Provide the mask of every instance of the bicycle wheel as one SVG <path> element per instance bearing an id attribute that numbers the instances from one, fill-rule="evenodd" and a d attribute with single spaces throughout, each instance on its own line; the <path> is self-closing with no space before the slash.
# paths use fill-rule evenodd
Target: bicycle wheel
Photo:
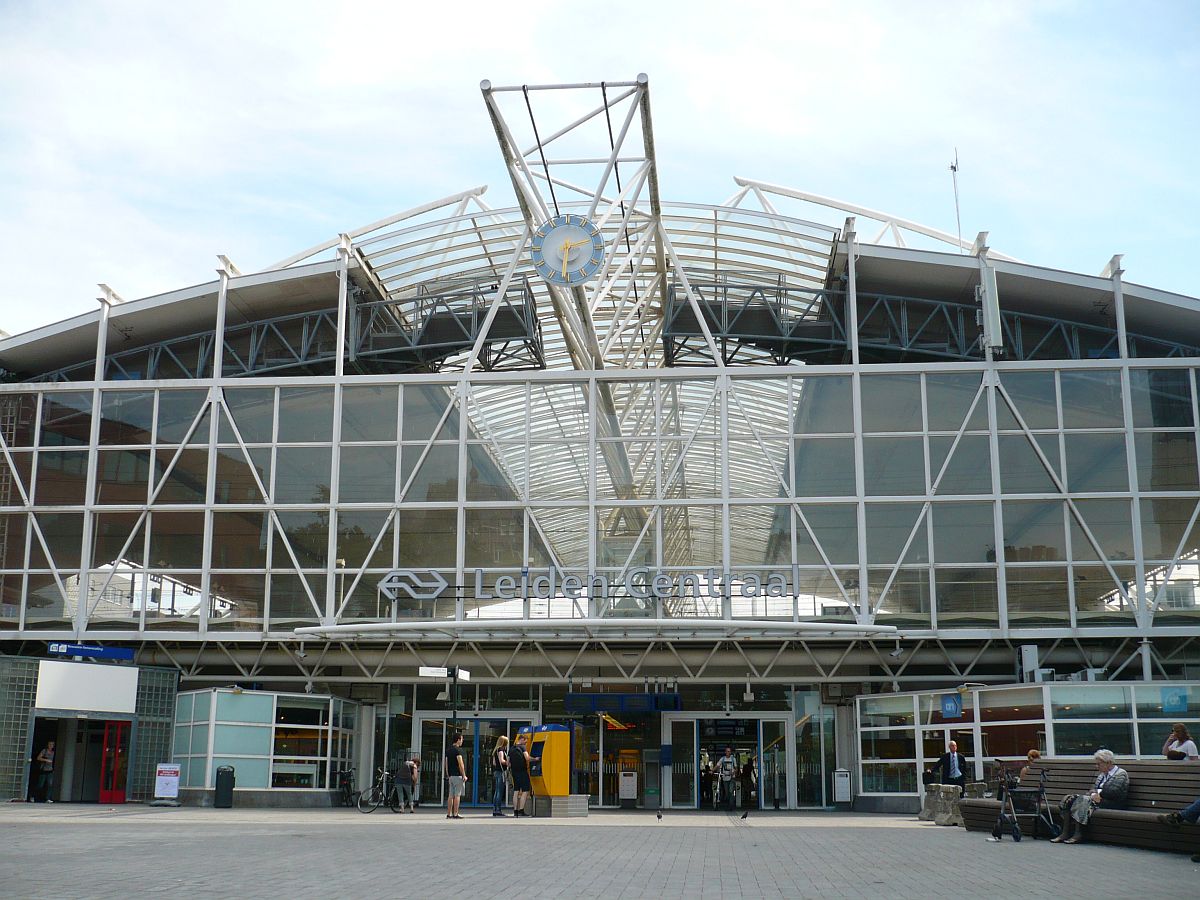
<path id="1" fill-rule="evenodd" d="M 400 813 L 402 809 L 400 802 L 400 795 L 397 786 L 391 783 L 387 799 L 387 804 L 393 813 Z"/>
<path id="2" fill-rule="evenodd" d="M 359 796 L 357 804 L 360 812 L 367 813 L 372 812 L 380 806 L 383 800 L 382 789 L 378 784 L 368 789 L 363 791 Z"/>

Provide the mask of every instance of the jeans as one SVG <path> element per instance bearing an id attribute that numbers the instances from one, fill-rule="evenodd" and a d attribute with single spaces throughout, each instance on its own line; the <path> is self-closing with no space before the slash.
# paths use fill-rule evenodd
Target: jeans
<path id="1" fill-rule="evenodd" d="M 52 784 L 53 772 L 38 771 L 34 796 L 42 802 L 49 801 Z"/>
<path id="2" fill-rule="evenodd" d="M 506 782 L 503 772 L 493 772 L 493 779 L 494 783 L 492 803 L 494 812 L 502 812 L 506 794 Z"/>
<path id="3" fill-rule="evenodd" d="M 413 788 L 412 783 L 406 780 L 398 780 L 397 786 L 399 801 L 399 806 L 401 809 L 413 807 Z"/>
<path id="4" fill-rule="evenodd" d="M 1197 824 L 1200 819 L 1200 799 L 1199 798 L 1179 813 L 1181 818 L 1193 824 Z"/>

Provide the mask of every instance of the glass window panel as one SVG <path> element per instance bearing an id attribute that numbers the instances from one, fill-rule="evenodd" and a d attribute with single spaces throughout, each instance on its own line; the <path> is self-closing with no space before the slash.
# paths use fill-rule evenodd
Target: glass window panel
<path id="1" fill-rule="evenodd" d="M 913 697 L 907 695 L 868 697 L 862 699 L 859 706 L 860 726 L 864 728 L 887 726 L 913 726 L 915 718 Z"/>
<path id="2" fill-rule="evenodd" d="M 394 500 L 396 488 L 395 483 L 397 467 L 397 448 L 393 446 L 343 446 L 340 453 L 339 501 L 349 503 L 364 502 L 389 503 Z"/>
<path id="3" fill-rule="evenodd" d="M 337 558 L 344 561 L 344 567 L 348 569 L 359 569 L 366 565 L 373 568 L 391 568 L 393 555 L 392 527 L 381 537 L 380 536 L 389 515 L 385 510 L 340 510 L 337 516 Z M 367 556 L 379 537 L 375 552 L 366 564 Z M 366 577 L 366 581 L 378 580 Z"/>
<path id="4" fill-rule="evenodd" d="M 83 528 L 83 513 L 46 513 L 35 513 L 34 518 L 50 552 L 50 561 L 43 552 L 42 545 L 35 534 L 30 541 L 30 566 L 34 569 L 55 568 L 69 570 L 78 570 L 80 566 Z"/>
<path id="5" fill-rule="evenodd" d="M 242 442 L 250 444 L 257 443 L 270 443 L 272 439 L 274 415 L 274 388 L 225 388 L 224 393 L 224 400 L 240 435 Z M 236 436 L 223 415 L 220 425 L 219 439 L 223 443 L 236 443 Z"/>
<path id="6" fill-rule="evenodd" d="M 866 494 L 874 496 L 890 496 L 920 494 L 925 494 L 925 473 L 923 440 L 919 437 L 864 437 L 864 481 Z"/>
<path id="7" fill-rule="evenodd" d="M 409 384 L 404 386 L 402 419 L 403 423 L 402 436 L 404 441 L 426 441 L 432 437 L 434 429 L 448 407 L 455 405 L 447 388 L 442 386 Z M 459 413 L 455 410 L 450 412 L 438 434 L 438 440 L 457 440 Z"/>
<path id="8" fill-rule="evenodd" d="M 324 610 L 325 576 L 311 574 L 304 576 L 277 571 L 270 572 L 270 620 L 272 627 L 294 627 L 317 624 L 317 614 L 305 588 L 306 581 L 316 603 L 316 609 Z"/>
<path id="9" fill-rule="evenodd" d="M 215 784 L 215 774 L 217 768 L 227 765 L 235 768 L 238 787 L 251 788 L 264 789 L 268 787 L 267 772 L 270 760 L 264 759 L 253 759 L 234 757 L 223 757 L 213 756 L 211 763 L 211 777 L 210 784 Z M 200 764 L 198 759 L 194 765 Z"/>
<path id="10" fill-rule="evenodd" d="M 268 724 L 273 721 L 275 700 L 274 695 L 252 692 L 233 693 L 219 690 L 216 695 L 216 721 L 254 724 L 257 723 Z M 203 718 L 207 719 L 207 712 Z"/>
<path id="11" fill-rule="evenodd" d="M 1193 424 L 1193 410 L 1189 372 L 1183 369 L 1130 369 L 1132 421 L 1137 428 L 1149 427 L 1191 428 Z"/>
<path id="12" fill-rule="evenodd" d="M 328 556 L 328 512 L 323 510 L 281 511 L 277 513 L 279 522 L 295 556 L 300 568 L 325 568 Z M 292 559 L 282 541 L 278 528 L 274 531 L 275 539 L 273 562 L 275 566 L 293 566 Z"/>
<path id="13" fill-rule="evenodd" d="M 877 620 L 880 624 L 913 625 L 929 624 L 930 618 L 930 591 L 929 572 L 927 568 L 902 568 L 893 575 L 891 569 L 872 569 L 869 574 L 869 586 L 872 605 L 877 609 Z"/>
<path id="14" fill-rule="evenodd" d="M 1111 491 L 1128 491 L 1128 475 L 1126 465 L 1125 443 L 1124 434 L 1109 433 L 1105 434 L 1066 434 L 1065 439 L 1067 478 L 1068 489 L 1074 492 Z"/>
<path id="15" fill-rule="evenodd" d="M 1135 434 L 1135 448 L 1138 484 L 1140 491 L 1200 491 L 1200 482 L 1197 478 L 1196 441 L 1194 432 L 1144 432 Z"/>
<path id="16" fill-rule="evenodd" d="M 1014 725 L 987 724 L 981 727 L 982 742 L 980 755 L 986 760 L 1005 757 L 1020 758 L 1026 757 L 1029 750 L 1036 749 L 1043 754 L 1047 751 L 1046 738 L 1046 727 L 1044 722 Z M 1037 716 L 1041 716 L 1040 700 Z"/>
<path id="17" fill-rule="evenodd" d="M 795 497 L 848 496 L 855 494 L 855 459 L 853 439 L 801 439 L 795 440 Z"/>
<path id="18" fill-rule="evenodd" d="M 213 693 L 209 691 L 203 691 L 195 694 L 194 709 L 192 720 L 194 722 L 208 722 L 210 715 L 211 705 Z"/>
<path id="19" fill-rule="evenodd" d="M 730 509 L 730 529 L 731 561 L 733 565 L 761 566 L 766 565 L 791 565 L 791 535 L 792 507 L 784 505 L 760 505 L 750 506 L 732 505 Z"/>
<path id="20" fill-rule="evenodd" d="M 799 616 L 803 619 L 830 621 L 847 621 L 854 612 L 843 590 L 853 599 L 857 599 L 856 585 L 858 576 L 857 570 L 842 569 L 837 571 L 837 581 L 828 570 L 815 571 L 800 569 L 794 586 L 797 598 Z M 839 579 L 843 589 L 837 587 Z"/>
<path id="21" fill-rule="evenodd" d="M 213 741 L 213 752 L 222 754 L 266 756 L 271 754 L 272 729 L 263 726 L 222 724 L 215 726 Z"/>
<path id="22" fill-rule="evenodd" d="M 761 441 L 753 436 L 743 438 L 731 438 L 729 448 L 729 476 L 731 497 L 742 498 L 775 498 L 788 496 L 789 471 L 788 456 L 790 442 L 786 439 L 762 437 Z"/>
<path id="23" fill-rule="evenodd" d="M 177 444 L 182 442 L 197 415 L 208 399 L 208 392 L 203 390 L 163 390 L 159 392 L 158 421 L 156 440 L 158 444 Z M 202 436 L 206 442 L 209 437 L 206 429 Z"/>
<path id="24" fill-rule="evenodd" d="M 866 518 L 868 563 L 894 565 L 899 562 L 908 542 L 908 551 L 904 558 L 905 562 L 928 562 L 928 543 L 926 531 L 927 517 L 923 517 L 918 527 L 917 522 L 923 508 L 921 504 L 899 504 L 868 504 L 866 508 Z M 909 536 L 915 531 L 916 532 L 909 543 Z"/>
<path id="25" fill-rule="evenodd" d="M 981 376 L 977 373 L 926 374 L 926 394 L 928 426 L 930 431 L 958 431 L 971 408 L 981 384 Z M 967 425 L 967 430 L 988 430 L 986 395 L 981 394 Z"/>
<path id="26" fill-rule="evenodd" d="M 870 432 L 922 431 L 920 375 L 864 375 L 861 379 L 863 431 Z"/>
<path id="27" fill-rule="evenodd" d="M 1170 723 L 1164 722 L 1152 722 L 1140 721 L 1137 729 L 1140 742 L 1140 756 L 1145 757 L 1165 756 L 1165 748 L 1168 736 L 1173 734 L 1171 725 L 1175 721 L 1183 721 L 1194 742 L 1200 731 L 1200 719 L 1177 719 Z"/>
<path id="28" fill-rule="evenodd" d="M 265 592 L 264 573 L 232 573 L 213 571 L 211 575 L 211 592 L 208 628 L 213 630 L 261 631 Z"/>
<path id="29" fill-rule="evenodd" d="M 7 419 L 10 424 L 5 434 L 5 441 L 10 449 L 32 447 L 34 443 L 34 428 L 36 421 L 38 395 L 33 393 L 7 393 L 0 396 L 0 415 Z"/>
<path id="30" fill-rule="evenodd" d="M 150 452 L 146 450 L 99 450 L 96 459 L 96 504 L 120 504 L 141 505 L 147 503 L 150 472 Z M 44 453 L 39 460 L 39 466 L 45 459 Z"/>
<path id="31" fill-rule="evenodd" d="M 679 508 L 679 514 L 686 514 L 686 526 L 690 530 L 691 552 L 691 564 L 702 567 L 721 566 L 723 555 L 722 541 L 721 510 L 716 506 L 693 506 Z"/>
<path id="32" fill-rule="evenodd" d="M 914 730 L 909 729 L 886 729 L 875 731 L 864 731 L 860 732 L 861 742 L 862 758 L 871 760 L 914 759 L 916 755 L 916 744 Z"/>
<path id="33" fill-rule="evenodd" d="M 1165 684 L 1139 685 L 1134 687 L 1137 712 L 1139 719 L 1156 718 L 1171 722 L 1186 721 L 1200 719 L 1200 685 Z M 1169 726 L 1162 731 L 1160 742 L 1165 740 Z M 1200 728 L 1190 728 L 1194 735 Z"/>
<path id="34" fill-rule="evenodd" d="M 213 527 L 211 565 L 216 568 L 233 569 L 245 569 L 264 568 L 266 564 L 267 528 L 268 517 L 265 513 L 253 511 L 225 512 L 218 511 L 213 513 Z"/>
<path id="35" fill-rule="evenodd" d="M 1132 722 L 1122 722 L 1086 723 L 1080 722 L 1058 722 L 1054 724 L 1055 756 L 1090 756 L 1100 749 L 1108 749 L 1119 756 L 1133 755 L 1133 743 Z"/>
<path id="36" fill-rule="evenodd" d="M 274 495 L 275 502 L 281 504 L 298 503 L 329 503 L 330 492 L 331 449 L 327 447 L 315 448 L 279 447 L 276 452 L 276 465 Z"/>
<path id="37" fill-rule="evenodd" d="M 1135 578 L 1133 566 L 1116 564 L 1112 566 L 1120 583 L 1116 581 L 1104 565 L 1076 565 L 1072 567 L 1077 618 L 1080 626 L 1112 624 L 1121 625 L 1131 625 L 1135 614 L 1135 607 L 1129 596 Z"/>
<path id="38" fill-rule="evenodd" d="M 168 512 L 156 511 L 151 514 L 150 566 L 158 569 L 173 568 L 184 569 L 201 568 L 204 534 L 204 514 L 200 512 Z"/>
<path id="39" fill-rule="evenodd" d="M 520 567 L 524 562 L 524 512 L 521 508 L 504 509 L 491 508 L 487 509 L 466 509 L 465 514 L 466 540 L 465 552 L 466 566 L 471 567 Z"/>
<path id="40" fill-rule="evenodd" d="M 738 378 L 731 383 L 732 391 L 729 406 L 729 433 L 741 435 L 753 441 L 755 433 L 760 437 L 777 434 L 785 434 L 791 431 L 788 404 L 788 380 L 784 377 L 756 379 Z"/>
<path id="41" fill-rule="evenodd" d="M 154 415 L 154 391 L 103 391 L 101 397 L 101 417 L 99 443 L 109 445 L 150 444 Z"/>
<path id="42" fill-rule="evenodd" d="M 1064 428 L 1122 428 L 1123 423 L 1120 375 L 1117 370 L 1062 370 L 1060 374 Z"/>
<path id="43" fill-rule="evenodd" d="M 852 382 L 850 376 L 812 376 L 793 379 L 793 417 L 794 431 L 798 434 L 851 433 L 853 429 L 852 411 Z"/>
<path id="44" fill-rule="evenodd" d="M 28 493 L 32 490 L 32 468 L 33 453 L 28 451 L 9 451 L 13 466 L 9 466 L 7 459 L 0 455 L 0 476 L 11 475 L 14 479 L 14 483 L 9 486 L 7 490 L 0 491 L 0 506 L 17 507 L 23 507 L 24 503 L 18 484 Z"/>
<path id="45" fill-rule="evenodd" d="M 0 542 L 0 568 L 12 571 L 24 570 L 25 535 L 27 526 L 27 517 L 25 513 L 0 513 L 0 534 L 4 535 Z M 15 590 L 19 590 L 19 586 L 6 582 L 0 587 L 3 591 L 0 595 L 0 603 L 10 603 L 9 598 L 4 595 L 10 587 Z M 12 601 L 19 601 L 19 594 Z"/>
<path id="46" fill-rule="evenodd" d="M 1031 429 L 1054 429 L 1058 427 L 1057 406 L 1053 372 L 1007 372 L 1002 375 L 1001 384 L 1015 405 L 1026 426 Z M 999 429 L 1015 429 L 1021 427 L 1011 412 L 1002 393 L 998 392 L 996 402 Z"/>
<path id="47" fill-rule="evenodd" d="M 802 507 L 803 516 L 829 562 L 835 565 L 855 565 L 858 561 L 858 536 L 856 508 L 852 505 L 806 505 Z M 798 545 L 798 563 L 802 565 L 822 565 L 823 561 L 802 522 L 798 518 L 795 527 Z"/>
<path id="48" fill-rule="evenodd" d="M 1103 558 L 1111 560 L 1128 560 L 1134 558 L 1132 535 L 1131 506 L 1128 500 L 1079 499 L 1074 504 L 1103 552 Z M 1100 558 L 1075 516 L 1070 516 L 1072 555 L 1074 559 L 1092 561 Z"/>
<path id="49" fill-rule="evenodd" d="M 88 452 L 84 450 L 53 451 L 45 450 L 39 453 L 36 484 L 33 501 L 38 505 L 83 505 L 85 501 L 87 478 Z"/>
<path id="50" fill-rule="evenodd" d="M 1009 562 L 1022 562 L 1060 560 L 1066 559 L 1063 511 L 1065 505 L 1059 501 L 1020 501 L 1006 500 L 1002 502 L 1005 559 Z"/>
<path id="51" fill-rule="evenodd" d="M 403 498 L 404 502 L 455 502 L 458 497 L 458 445 L 431 445 Z M 425 449 L 425 445 L 405 445 L 402 450 L 401 484 L 406 485 Z"/>
<path id="52" fill-rule="evenodd" d="M 329 725 L 329 701 L 325 699 L 310 699 L 280 696 L 276 704 L 275 721 L 277 725 L 318 727 Z M 276 733 L 282 730 L 277 728 Z"/>
<path id="53" fill-rule="evenodd" d="M 522 461 L 514 468 L 514 475 L 523 481 L 527 470 L 531 474 L 529 489 L 532 497 L 545 500 L 587 499 L 589 471 L 587 442 L 571 443 L 538 441 L 530 444 L 528 454 L 528 465 L 523 464 L 525 449 L 521 447 L 505 448 L 508 458 Z M 618 459 L 621 449 L 603 441 L 597 448 L 596 478 L 598 495 L 611 498 L 628 497 L 629 484 L 620 480 L 614 485 L 607 459 Z M 643 465 L 639 478 L 635 477 L 635 481 L 649 479 L 649 492 L 653 492 L 653 471 L 647 473 Z M 634 447 L 626 444 L 626 452 L 632 454 L 636 452 Z M 614 463 L 613 471 L 621 471 Z"/>
<path id="54" fill-rule="evenodd" d="M 995 562 L 996 558 L 992 503 L 937 503 L 932 506 L 932 519 L 935 563 Z"/>
<path id="55" fill-rule="evenodd" d="M 1083 686 L 1053 685 L 1050 689 L 1050 696 L 1052 715 L 1056 721 L 1066 719 L 1126 719 L 1130 717 L 1130 688 L 1122 686 Z"/>
<path id="56" fill-rule="evenodd" d="M 177 701 L 175 721 L 178 723 L 188 723 L 192 721 L 193 698 L 194 694 L 178 694 Z"/>
<path id="57" fill-rule="evenodd" d="M 217 452 L 215 493 L 214 497 L 216 504 L 260 504 L 264 502 L 264 492 L 270 491 L 271 448 L 249 448 L 249 462 L 240 447 L 222 448 Z"/>
<path id="58" fill-rule="evenodd" d="M 147 630 L 178 630 L 197 631 L 202 602 L 201 575 L 178 572 L 150 572 L 148 576 L 149 593 L 145 600 Z"/>
<path id="59" fill-rule="evenodd" d="M 663 383 L 660 402 L 661 416 L 661 433 L 688 436 L 693 434 L 715 436 L 720 432 L 719 413 L 720 403 L 715 394 L 715 381 L 706 380 L 672 381 Z"/>
<path id="60" fill-rule="evenodd" d="M 1143 552 L 1146 559 L 1171 561 L 1182 543 L 1181 555 L 1186 556 L 1189 552 L 1200 549 L 1200 535 L 1197 526 L 1193 526 L 1192 531 L 1184 541 L 1185 533 L 1198 504 L 1196 498 L 1142 498 L 1140 503 Z"/>
<path id="61" fill-rule="evenodd" d="M 596 496 L 603 500 L 654 498 L 657 487 L 657 454 L 655 442 L 648 440 L 598 442 L 596 456 Z M 537 499 L 587 499 L 586 453 L 583 445 L 531 444 L 528 470 L 537 474 L 530 485 L 531 495 Z M 623 445 L 632 478 L 628 482 L 618 477 L 614 483 L 606 455 L 614 452 L 613 447 Z M 546 477 L 548 470 L 543 468 L 547 457 L 557 457 L 566 468 L 564 477 Z M 664 457 L 679 453 L 680 443 L 672 440 L 664 449 Z M 514 477 L 524 478 L 524 466 L 518 466 Z M 514 451 L 507 451 L 506 456 L 512 460 Z M 618 463 L 611 471 L 621 473 Z M 670 463 L 664 471 L 670 471 Z"/>
<path id="62" fill-rule="evenodd" d="M 1067 571 L 1065 567 L 1021 567 L 1009 566 L 1006 570 L 1006 586 L 1007 604 L 1010 624 L 1025 624 L 1069 625 Z"/>
<path id="63" fill-rule="evenodd" d="M 144 565 L 144 525 L 141 521 L 141 514 L 133 512 L 111 513 L 97 513 L 93 520 L 93 567 L 99 567 L 114 564 L 122 568 L 128 568 L 133 565 L 140 566 Z"/>
<path id="64" fill-rule="evenodd" d="M 918 695 L 919 721 L 921 725 L 942 725 L 955 726 L 970 723 L 974 720 L 974 697 L 969 693 L 961 693 L 951 690 L 933 694 Z M 952 694 L 959 698 L 961 706 L 961 715 L 953 718 L 944 716 L 942 712 L 942 697 L 946 694 Z"/>
<path id="65" fill-rule="evenodd" d="M 279 442 L 318 442 L 332 440 L 333 389 L 326 387 L 280 388 L 278 438 Z"/>
<path id="66" fill-rule="evenodd" d="M 937 568 L 934 573 L 936 602 L 939 627 L 946 628 L 996 625 L 998 621 L 998 606 L 996 582 L 997 572 L 992 568 L 972 566 L 965 568 Z"/>
<path id="67" fill-rule="evenodd" d="M 341 437 L 343 442 L 367 441 L 395 441 L 397 434 L 397 387 L 393 385 L 344 386 L 342 394 L 342 432 Z"/>
<path id="68" fill-rule="evenodd" d="M 158 492 L 155 502 L 159 504 L 182 504 L 205 503 L 206 496 L 208 453 L 206 449 L 163 450 L 156 451 L 156 467 L 153 477 Z"/>
<path id="69" fill-rule="evenodd" d="M 1040 720 L 1044 717 L 1043 697 L 1041 688 L 1019 688 L 1015 689 L 989 690 L 979 692 L 980 719 L 984 722 L 997 721 Z"/>
<path id="70" fill-rule="evenodd" d="M 457 514 L 455 509 L 433 509 L 423 510 L 401 509 L 397 512 L 397 528 L 399 536 L 399 566 L 456 566 Z"/>
<path id="71" fill-rule="evenodd" d="M 871 763 L 862 765 L 863 793 L 917 793 L 917 779 L 916 762 L 912 763 Z"/>
<path id="72" fill-rule="evenodd" d="M 1057 493 L 1058 489 L 1042 460 L 1043 457 L 1057 471 L 1060 467 L 1058 437 L 1054 435 L 1035 435 L 1037 443 L 1042 452 L 1042 458 L 1037 454 L 1028 436 L 1024 434 L 998 436 L 998 446 L 1000 461 L 1001 488 L 1005 494 L 1026 493 Z"/>
<path id="73" fill-rule="evenodd" d="M 686 441 L 680 441 L 680 449 L 684 454 L 684 460 L 672 479 L 668 480 L 669 468 L 663 472 L 663 491 L 669 496 L 680 490 L 683 496 L 698 498 L 717 498 L 721 492 L 721 473 L 722 467 L 721 444 L 718 440 L 696 439 L 688 445 Z M 664 454 L 673 462 L 677 455 L 664 446 Z"/>
<path id="74" fill-rule="evenodd" d="M 493 454 L 489 445 L 472 443 L 467 446 L 467 466 L 465 496 L 467 500 L 487 501 L 519 500 L 519 492 L 506 475 L 502 463 Z"/>
<path id="75" fill-rule="evenodd" d="M 991 493 L 990 449 L 988 435 L 963 434 L 958 441 L 948 465 L 944 465 L 946 456 L 954 442 L 954 436 L 933 436 L 929 437 L 930 455 L 930 475 L 932 490 L 939 495 L 949 495 Z"/>
<path id="76" fill-rule="evenodd" d="M 208 739 L 209 727 L 206 725 L 196 725 L 191 730 L 191 745 L 190 749 L 192 754 L 206 754 L 208 747 Z"/>
<path id="77" fill-rule="evenodd" d="M 40 430 L 40 446 L 85 445 L 89 443 L 92 405 L 92 392 L 49 392 L 44 395 L 42 406 L 42 420 Z"/>

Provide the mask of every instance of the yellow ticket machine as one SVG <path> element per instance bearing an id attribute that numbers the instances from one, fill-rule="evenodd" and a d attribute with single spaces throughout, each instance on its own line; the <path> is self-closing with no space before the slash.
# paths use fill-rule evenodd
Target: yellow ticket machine
<path id="1" fill-rule="evenodd" d="M 532 729 L 531 745 L 528 749 L 530 760 L 529 771 L 535 796 L 543 797 L 567 797 L 570 793 L 571 757 L 571 733 L 566 725 L 544 725 Z"/>

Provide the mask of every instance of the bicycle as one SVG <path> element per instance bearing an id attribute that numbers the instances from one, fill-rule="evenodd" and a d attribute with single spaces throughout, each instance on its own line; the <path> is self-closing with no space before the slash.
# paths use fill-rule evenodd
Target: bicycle
<path id="1" fill-rule="evenodd" d="M 376 779 L 372 786 L 359 794 L 357 805 L 360 812 L 367 813 L 372 812 L 380 806 L 386 804 L 395 814 L 401 811 L 399 794 L 393 772 L 379 768 Z"/>
<path id="2" fill-rule="evenodd" d="M 361 793 L 353 789 L 355 769 L 351 769 L 339 770 L 334 774 L 337 780 L 338 792 L 337 796 L 339 803 L 342 807 L 356 807 Z"/>

